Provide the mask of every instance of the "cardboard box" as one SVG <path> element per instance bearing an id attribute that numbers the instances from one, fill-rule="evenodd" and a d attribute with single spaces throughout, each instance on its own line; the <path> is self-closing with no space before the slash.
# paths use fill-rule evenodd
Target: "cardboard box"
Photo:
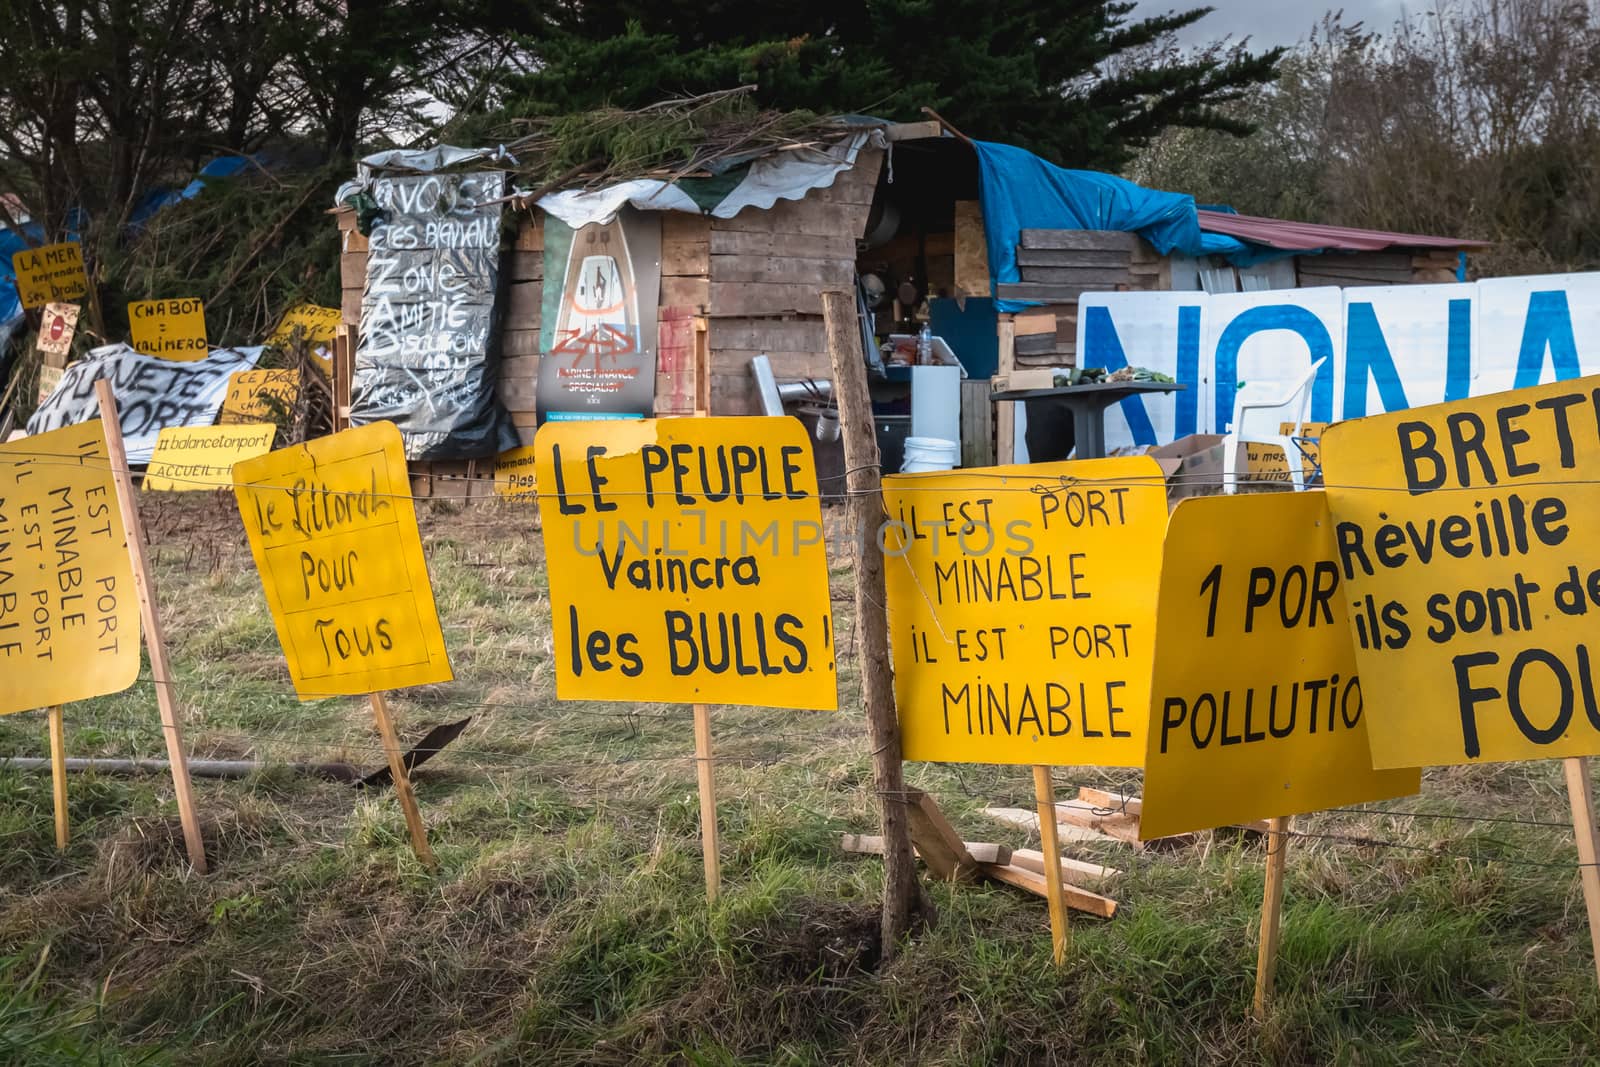
<path id="1" fill-rule="evenodd" d="M 1148 451 L 1166 474 L 1169 500 L 1173 502 L 1189 497 L 1223 494 L 1223 474 L 1224 434 L 1194 434 Z M 1239 445 L 1241 455 L 1236 470 L 1241 477 L 1237 492 L 1285 491 L 1292 486 L 1283 450 L 1277 447 L 1246 442 Z"/>

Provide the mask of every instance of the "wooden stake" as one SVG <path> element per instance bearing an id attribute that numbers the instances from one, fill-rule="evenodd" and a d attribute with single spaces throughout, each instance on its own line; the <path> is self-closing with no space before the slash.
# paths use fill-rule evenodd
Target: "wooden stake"
<path id="1" fill-rule="evenodd" d="M 65 750 L 63 709 L 58 705 L 48 708 L 48 731 L 51 755 L 55 831 L 57 848 L 63 851 L 67 848 L 69 837 L 69 820 L 67 792 L 67 774 Z"/>
<path id="2" fill-rule="evenodd" d="M 386 699 L 382 693 L 369 693 L 369 701 L 388 761 L 395 790 L 401 806 L 416 857 L 429 869 L 436 869 L 437 863 L 429 845 L 426 831 L 403 758 L 403 753 L 389 711 Z"/>
<path id="3" fill-rule="evenodd" d="M 202 875 L 207 873 L 207 864 L 195 806 L 161 619 L 154 580 L 146 558 L 144 533 L 110 382 L 102 379 L 94 383 L 107 443 L 108 456 L 124 525 L 157 699 L 187 853 L 193 868 Z"/>
<path id="4" fill-rule="evenodd" d="M 865 708 L 884 847 L 885 882 L 881 921 L 883 960 L 893 959 L 903 938 L 909 933 L 913 914 L 925 910 L 908 831 L 899 724 L 896 716 L 889 655 L 883 559 L 876 534 L 885 517 L 881 494 L 880 462 L 854 297 L 845 291 L 823 291 L 821 298 L 842 432 L 855 570 L 855 620 Z"/>
<path id="5" fill-rule="evenodd" d="M 703 858 L 708 902 L 716 902 L 720 892 L 720 858 L 714 775 L 710 712 L 705 704 L 694 704 L 694 726 Z"/>
<path id="6" fill-rule="evenodd" d="M 1571 757 L 1563 761 L 1573 819 L 1576 843 L 1580 862 L 1580 874 L 1598 980 L 1600 980 L 1600 866 L 1600 842 L 1597 837 L 1593 791 L 1586 757 Z"/>
<path id="7" fill-rule="evenodd" d="M 1003 466 L 1015 462 L 1015 418 L 1016 402 L 995 403 L 991 402 L 994 412 L 997 463 Z M 1000 314 L 997 326 L 998 364 L 996 378 L 996 389 L 1006 389 L 1015 366 L 1015 320 L 1012 314 Z"/>
<path id="8" fill-rule="evenodd" d="M 1280 932 L 1284 874 L 1291 818 L 1277 817 L 1270 820 L 1267 835 L 1270 850 L 1267 859 L 1254 1004 L 1254 1014 L 1258 1021 L 1265 1021 L 1273 994 Z"/>
<path id="9" fill-rule="evenodd" d="M 1058 967 L 1064 964 L 1070 944 L 1070 929 L 1059 863 L 1050 863 L 1042 874 L 1047 886 L 1047 901 L 1052 937 L 1054 961 Z M 1056 825 L 1057 817 L 1050 766 L 1036 764 L 1033 769 L 1041 836 L 1041 850 L 1046 859 L 1059 859 L 1060 853 Z"/>

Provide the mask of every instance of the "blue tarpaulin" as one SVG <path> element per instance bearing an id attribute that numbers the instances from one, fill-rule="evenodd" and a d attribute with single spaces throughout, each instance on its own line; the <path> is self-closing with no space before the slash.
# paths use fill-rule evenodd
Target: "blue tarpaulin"
<path id="1" fill-rule="evenodd" d="M 1106 173 L 1060 168 L 1016 146 L 975 141 L 979 161 L 981 200 L 993 284 L 1021 282 L 1015 251 L 1023 229 L 1065 229 L 1110 230 L 1136 233 L 1163 255 L 1176 252 L 1190 256 L 1217 255 L 1240 267 L 1294 253 L 1258 247 L 1226 235 L 1205 233 L 1200 228 L 1194 199 L 1188 195 L 1148 189 Z M 1016 312 L 1036 305 L 1035 301 L 995 300 L 998 312 Z"/>

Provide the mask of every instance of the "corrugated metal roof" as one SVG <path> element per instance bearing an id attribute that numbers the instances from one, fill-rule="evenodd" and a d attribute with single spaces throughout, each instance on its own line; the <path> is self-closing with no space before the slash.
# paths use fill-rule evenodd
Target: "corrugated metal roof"
<path id="1" fill-rule="evenodd" d="M 1284 250 L 1328 250 L 1358 252 L 1376 251 L 1393 247 L 1441 249 L 1487 248 L 1492 242 L 1475 240 L 1359 229 L 1250 216 L 1200 209 L 1198 213 L 1200 229 L 1205 232 L 1222 234 L 1253 243 Z"/>

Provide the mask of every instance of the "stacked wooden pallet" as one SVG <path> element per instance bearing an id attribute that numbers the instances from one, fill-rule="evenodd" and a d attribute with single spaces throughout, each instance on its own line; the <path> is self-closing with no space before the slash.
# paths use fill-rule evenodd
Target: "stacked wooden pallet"
<path id="1" fill-rule="evenodd" d="M 1060 230 L 1023 230 L 1016 254 L 1022 281 L 997 286 L 997 295 L 1004 299 L 1042 301 L 1046 306 L 1017 317 L 1015 361 L 1018 366 L 1069 366 L 1075 363 L 1078 298 L 1085 292 L 1152 290 L 1170 287 L 1170 274 L 1163 259 L 1137 235 L 1118 231 Z"/>
<path id="2" fill-rule="evenodd" d="M 1458 255 L 1454 251 L 1441 250 L 1413 254 L 1409 251 L 1346 253 L 1334 252 L 1296 257 L 1297 280 L 1300 287 L 1331 286 L 1349 287 L 1399 285 L 1417 283 L 1455 281 Z"/>

